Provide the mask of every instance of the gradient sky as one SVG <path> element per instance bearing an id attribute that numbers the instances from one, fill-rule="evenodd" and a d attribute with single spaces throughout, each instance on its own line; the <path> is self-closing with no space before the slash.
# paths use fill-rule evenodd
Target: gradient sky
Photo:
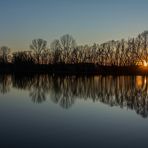
<path id="1" fill-rule="evenodd" d="M 37 38 L 42 38 L 48 41 L 48 45 L 56 38 L 68 33 L 72 35 L 76 40 L 78 44 L 86 44 L 101 43 L 113 39 L 117 40 L 118 39 L 131 37 L 135 36 L 145 30 L 148 30 L 148 0 L 0 0 L 0 46 L 6 45 L 15 50 L 22 50 L 29 49 L 29 45 L 32 39 Z"/>

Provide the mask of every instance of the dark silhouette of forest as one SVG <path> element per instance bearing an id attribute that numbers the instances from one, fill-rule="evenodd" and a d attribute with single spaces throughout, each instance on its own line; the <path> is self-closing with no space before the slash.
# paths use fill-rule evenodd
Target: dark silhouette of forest
<path id="1" fill-rule="evenodd" d="M 138 114 L 145 118 L 148 117 L 148 77 L 146 76 L 90 76 L 92 77 L 84 76 L 63 76 L 61 77 L 57 76 L 53 76 L 46 74 L 41 75 L 39 74 L 30 74 L 26 75 L 18 74 L 14 75 L 8 74 L 0 74 L 0 92 L 4 95 L 9 92 L 13 88 L 20 90 L 27 90 L 29 96 L 33 103 L 41 103 L 47 100 L 47 99 L 51 99 L 54 103 L 60 105 L 62 108 L 67 109 L 71 108 L 77 100 L 91 100 L 94 102 L 101 102 L 108 105 L 112 107 L 115 106 L 122 108 L 126 108 L 134 111 Z"/>
<path id="2" fill-rule="evenodd" d="M 148 73 L 148 69 L 146 67 L 148 64 L 148 31 L 144 31 L 136 37 L 126 40 L 122 39 L 117 41 L 113 40 L 100 44 L 100 45 L 95 43 L 91 46 L 87 45 L 77 45 L 75 40 L 72 36 L 68 34 L 64 35 L 59 39 L 55 39 L 50 45 L 50 47 L 47 46 L 47 41 L 43 39 L 35 39 L 31 41 L 30 47 L 30 51 L 13 52 L 13 50 L 6 46 L 2 46 L 0 49 L 0 72 L 6 71 L 13 72 L 11 71 L 22 72 L 28 71 L 37 72 L 62 73 L 72 73 L 72 74 L 76 73 L 96 74 L 100 73 L 107 74 L 105 73 L 129 74 Z"/>

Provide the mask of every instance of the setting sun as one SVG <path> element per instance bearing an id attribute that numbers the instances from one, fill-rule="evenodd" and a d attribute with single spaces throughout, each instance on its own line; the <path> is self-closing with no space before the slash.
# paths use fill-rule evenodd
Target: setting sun
<path id="1" fill-rule="evenodd" d="M 143 64 L 145 67 L 148 66 L 148 64 L 144 59 Z"/>

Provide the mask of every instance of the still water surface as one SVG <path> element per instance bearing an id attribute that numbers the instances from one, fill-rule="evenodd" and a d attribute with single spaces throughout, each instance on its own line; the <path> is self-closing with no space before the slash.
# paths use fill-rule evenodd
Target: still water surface
<path id="1" fill-rule="evenodd" d="M 61 77 L 46 75 L 0 75 L 0 148 L 12 147 L 17 148 L 30 148 L 37 147 L 48 148 L 61 147 L 65 148 L 90 147 L 143 147 L 148 147 L 148 77 L 144 76 L 98 76 L 84 77 L 69 76 Z"/>

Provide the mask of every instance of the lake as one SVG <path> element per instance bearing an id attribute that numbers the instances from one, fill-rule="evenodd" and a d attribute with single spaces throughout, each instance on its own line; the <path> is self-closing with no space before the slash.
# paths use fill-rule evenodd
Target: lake
<path id="1" fill-rule="evenodd" d="M 0 77 L 0 147 L 3 148 L 9 147 L 20 148 L 27 148 L 40 147 L 44 148 L 49 147 L 53 148 L 55 147 L 59 148 L 61 147 L 65 148 L 92 147 L 118 147 L 122 148 L 129 147 L 143 147 L 148 145 L 148 77 L 146 76 L 82 76 L 59 76 L 44 74 L 41 75 L 37 74 L 1 74 Z"/>

